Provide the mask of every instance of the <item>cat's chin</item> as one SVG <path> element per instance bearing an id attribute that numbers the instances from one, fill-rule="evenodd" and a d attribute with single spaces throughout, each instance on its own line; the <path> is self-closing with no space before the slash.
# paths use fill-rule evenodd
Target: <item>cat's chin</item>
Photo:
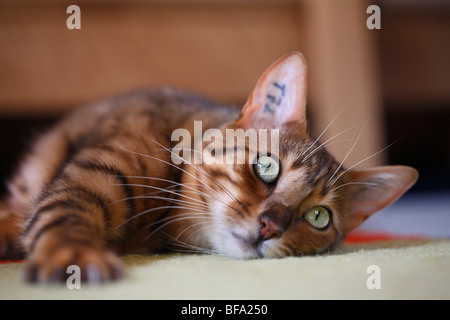
<path id="1" fill-rule="evenodd" d="M 236 233 L 231 233 L 232 238 L 232 242 L 234 242 L 232 253 L 230 256 L 234 258 L 243 259 L 250 259 L 263 258 L 264 256 L 260 249 L 260 247 L 258 243 L 254 241 L 250 241 Z"/>
<path id="2" fill-rule="evenodd" d="M 281 257 L 277 254 L 277 250 L 272 250 L 271 247 L 274 246 L 270 244 L 271 240 L 264 242 L 258 242 L 242 236 L 236 233 L 231 232 L 225 236 L 220 242 L 216 242 L 217 244 L 216 249 L 219 253 L 235 259 L 248 259 L 271 258 L 276 258 Z"/>
<path id="3" fill-rule="evenodd" d="M 214 250 L 219 254 L 224 255 L 231 258 L 240 259 L 253 259 L 262 258 L 263 256 L 256 244 L 248 241 L 244 238 L 238 235 L 231 232 L 223 232 L 224 230 L 219 233 L 215 233 L 211 240 L 212 246 Z"/>

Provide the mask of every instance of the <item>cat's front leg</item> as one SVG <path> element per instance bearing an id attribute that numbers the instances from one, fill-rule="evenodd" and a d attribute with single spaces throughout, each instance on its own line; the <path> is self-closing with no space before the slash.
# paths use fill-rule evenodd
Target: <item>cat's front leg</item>
<path id="1" fill-rule="evenodd" d="M 25 257 L 23 248 L 21 246 L 19 238 L 21 233 L 21 217 L 12 213 L 7 206 L 6 201 L 0 204 L 0 261 L 11 260 L 20 260 Z"/>
<path id="2" fill-rule="evenodd" d="M 30 211 L 24 224 L 22 240 L 28 256 L 28 262 L 25 272 L 26 281 L 43 283 L 54 282 L 62 282 L 68 278 L 67 267 L 74 265 L 80 268 L 82 281 L 94 283 L 117 279 L 123 277 L 123 268 L 120 260 L 110 249 L 115 248 L 107 243 L 114 242 L 113 231 L 108 229 L 115 229 L 109 225 L 110 213 L 101 195 L 86 187 L 78 186 L 69 183 L 66 176 L 55 182 L 54 187 L 44 192 L 38 202 Z"/>
<path id="3" fill-rule="evenodd" d="M 96 244 L 89 241 L 77 240 L 70 240 L 65 236 L 56 231 L 50 231 L 40 237 L 30 255 L 28 263 L 26 267 L 24 277 L 27 282 L 52 283 L 64 282 L 71 274 L 69 267 L 74 265 L 78 268 L 81 281 L 93 284 L 122 278 L 124 274 L 122 264 L 119 258 L 113 253 Z"/>

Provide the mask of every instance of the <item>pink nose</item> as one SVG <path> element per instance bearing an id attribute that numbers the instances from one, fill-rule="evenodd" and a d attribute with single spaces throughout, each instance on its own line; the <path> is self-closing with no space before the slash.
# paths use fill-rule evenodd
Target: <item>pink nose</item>
<path id="1" fill-rule="evenodd" d="M 269 217 L 265 216 L 261 216 L 259 217 L 260 227 L 260 231 L 263 239 L 266 240 L 273 238 L 276 238 L 281 237 L 282 233 L 282 228 L 272 221 Z"/>

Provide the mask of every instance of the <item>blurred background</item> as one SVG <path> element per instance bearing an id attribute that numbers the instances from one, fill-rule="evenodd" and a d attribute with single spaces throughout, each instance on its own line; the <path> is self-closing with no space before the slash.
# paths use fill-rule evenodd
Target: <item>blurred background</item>
<path id="1" fill-rule="evenodd" d="M 243 105 L 262 71 L 281 55 L 294 49 L 303 52 L 309 64 L 308 110 L 312 131 L 318 136 L 324 131 L 322 142 L 334 137 L 328 149 L 349 167 L 367 158 L 359 167 L 387 164 L 412 165 L 420 171 L 420 180 L 405 199 L 389 209 L 389 220 L 371 218 L 366 228 L 387 230 L 395 225 L 392 217 L 399 216 L 395 232 L 404 225 L 406 211 L 433 224 L 428 226 L 417 220 L 408 220 L 412 226 L 403 233 L 449 236 L 450 219 L 450 2 L 445 0 L 387 0 L 383 1 L 347 0 L 212 0 L 57 1 L 2 0 L 0 6 L 0 177 L 3 182 L 10 177 L 20 156 L 29 146 L 33 138 L 69 111 L 81 105 L 133 89 L 157 85 L 171 85 L 196 91 L 223 103 Z M 81 8 L 81 30 L 70 30 L 66 27 L 67 7 L 75 3 Z M 371 14 L 366 12 L 368 5 L 379 5 L 381 29 L 368 30 L 366 23 Z M 348 151 L 359 134 L 359 141 L 348 157 Z"/>

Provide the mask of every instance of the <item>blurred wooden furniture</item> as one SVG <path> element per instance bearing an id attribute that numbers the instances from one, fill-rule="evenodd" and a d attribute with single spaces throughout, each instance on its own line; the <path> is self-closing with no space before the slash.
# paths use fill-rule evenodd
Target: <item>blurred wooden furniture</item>
<path id="1" fill-rule="evenodd" d="M 293 49 L 305 50 L 302 31 L 298 24 L 299 12 L 296 1 L 242 1 L 171 1 L 78 1 L 81 11 L 81 30 L 70 30 L 66 28 L 67 2 L 43 0 L 38 4 L 32 1 L 1 1 L 0 6 L 0 82 L 0 113 L 47 113 L 62 112 L 80 104 L 130 89 L 155 85 L 172 85 L 198 91 L 225 102 L 243 103 L 258 77 L 279 55 Z"/>

